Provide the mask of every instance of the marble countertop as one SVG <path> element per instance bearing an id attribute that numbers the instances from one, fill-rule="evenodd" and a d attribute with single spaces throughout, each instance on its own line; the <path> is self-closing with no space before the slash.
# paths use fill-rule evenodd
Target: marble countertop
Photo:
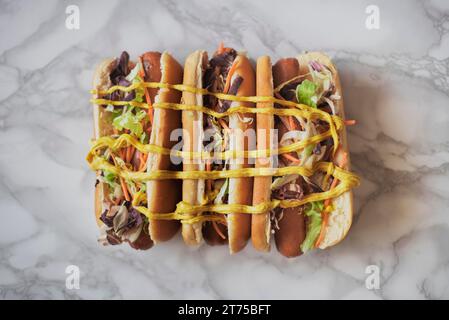
<path id="1" fill-rule="evenodd" d="M 42 299 L 221 298 L 352 299 L 432 299 L 449 298 L 449 6 L 447 1 L 287 1 L 277 5 L 264 1 L 158 1 L 46 1 L 1 1 L 0 9 L 0 154 L 0 299 Z M 104 248 L 97 243 L 98 232 L 93 216 L 93 194 L 94 174 L 88 169 L 85 159 L 92 133 L 92 112 L 88 101 L 93 69 L 103 57 L 116 56 L 125 48 L 133 57 L 147 50 L 169 50 L 180 62 L 192 51 L 201 47 L 212 52 L 220 40 L 235 48 L 248 51 L 252 59 L 268 53 L 274 60 L 306 50 L 323 50 L 333 57 L 341 75 L 348 119 L 357 119 L 358 125 L 348 128 L 353 168 L 363 179 L 361 186 L 355 190 L 356 217 L 348 237 L 339 245 L 329 250 L 315 252 L 293 260 L 284 259 L 274 250 L 269 254 L 257 253 L 249 244 L 244 252 L 230 257 L 226 247 L 190 249 L 183 245 L 180 237 L 146 252 L 136 252 L 125 246 Z M 67 5 L 77 5 L 80 13 L 80 29 L 71 30 L 66 27 Z M 66 287 L 68 265 L 77 265 L 80 271 L 80 289 Z M 377 29 L 373 17 L 370 5 L 377 5 L 380 20 Z M 371 281 L 379 270 L 379 287 Z"/>

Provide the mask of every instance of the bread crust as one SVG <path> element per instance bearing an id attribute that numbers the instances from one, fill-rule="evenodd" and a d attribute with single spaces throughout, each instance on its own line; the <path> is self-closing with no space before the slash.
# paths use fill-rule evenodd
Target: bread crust
<path id="1" fill-rule="evenodd" d="M 232 213 L 227 215 L 228 232 L 229 242 L 229 249 L 231 254 L 241 251 L 246 245 L 251 233 L 251 216 L 247 214 L 237 213 Z M 250 146 L 250 136 L 244 134 L 246 130 L 250 130 L 254 132 L 255 127 L 254 114 L 241 114 L 240 117 L 236 114 L 229 116 L 229 126 L 231 130 L 238 129 L 231 139 L 230 144 L 231 149 L 240 151 L 249 150 Z M 250 62 L 246 56 L 239 53 L 235 61 L 237 65 L 233 78 L 239 75 L 244 79 L 236 95 L 239 96 L 251 96 L 255 95 L 255 72 Z M 231 178 L 229 181 L 229 193 L 228 204 L 239 204 L 252 205 L 253 182 L 253 178 Z M 234 159 L 230 161 L 229 169 L 237 169 L 251 167 L 248 159 Z M 240 105 L 248 107 L 254 107 L 254 103 L 242 102 L 232 102 L 230 106 Z M 253 120 L 244 123 L 239 117 L 250 118 Z"/>
<path id="2" fill-rule="evenodd" d="M 147 186 L 148 208 L 150 212 L 165 213 L 173 212 L 176 208 L 176 204 L 181 200 L 181 182 L 178 180 L 149 180 Z M 170 141 L 170 135 L 172 131 L 181 127 L 181 112 L 174 110 L 155 108 L 153 118 L 153 126 L 150 138 L 150 144 L 154 144 L 166 148 L 172 148 L 177 141 Z M 165 52 L 161 54 L 157 53 L 148 53 L 143 55 L 143 59 L 148 58 L 153 59 L 159 56 L 161 75 L 160 82 L 164 83 L 175 84 L 181 83 L 183 71 L 181 66 L 169 53 Z M 161 220 L 149 219 L 149 234 L 155 243 L 169 240 L 176 234 L 181 224 L 176 220 Z M 158 170 L 173 170 L 175 169 L 169 155 L 152 154 L 148 157 L 147 168 L 147 172 Z M 159 89 L 156 96 L 151 100 L 155 102 L 165 102 L 180 103 L 181 94 L 179 91 L 171 89 Z"/>
<path id="3" fill-rule="evenodd" d="M 203 112 L 183 110 L 182 115 L 182 124 L 184 132 L 183 143 L 183 151 L 189 152 L 202 150 L 203 123 Z M 207 53 L 201 50 L 197 50 L 189 55 L 185 62 L 183 84 L 200 88 L 202 88 L 202 82 L 203 70 L 207 64 L 208 58 Z M 182 200 L 193 205 L 201 204 L 205 195 L 205 180 L 201 179 L 189 179 L 182 182 Z M 199 245 L 203 242 L 202 229 L 203 222 L 192 224 L 182 224 L 182 235 L 185 243 L 189 245 Z M 182 103 L 189 105 L 196 105 L 203 106 L 203 99 L 202 95 L 184 91 L 182 95 Z M 183 163 L 183 170 L 187 171 L 196 170 L 204 170 L 205 166 L 204 162 L 200 160 L 191 160 L 185 159 Z"/>
<path id="4" fill-rule="evenodd" d="M 116 65 L 116 60 L 112 58 L 107 58 L 99 64 L 94 72 L 93 81 L 93 88 L 96 90 L 106 90 L 112 85 L 109 76 L 111 71 Z M 96 139 L 113 133 L 112 126 L 108 125 L 108 120 L 109 114 L 103 110 L 103 108 L 96 104 L 94 104 L 93 109 L 94 131 L 94 138 Z M 103 223 L 100 219 L 102 212 L 102 206 L 103 200 L 109 191 L 107 186 L 103 181 L 98 181 L 95 187 L 94 202 L 94 207 L 97 226 L 101 226 Z M 101 170 L 96 172 L 97 177 L 101 174 Z M 100 98 L 98 94 L 94 98 Z"/>
<path id="5" fill-rule="evenodd" d="M 251 223 L 251 238 L 253 246 L 256 250 L 268 252 L 270 249 L 271 225 L 270 212 L 262 214 L 253 215 Z M 257 96 L 273 96 L 273 81 L 271 60 L 268 56 L 264 56 L 257 59 L 256 80 L 256 92 Z M 260 114 L 256 114 L 257 134 L 257 150 L 267 150 L 271 148 L 272 142 L 272 131 L 274 128 L 274 116 L 270 114 Z M 254 177 L 253 206 L 271 200 L 271 189 L 272 177 Z M 255 168 L 272 167 L 273 163 L 272 158 L 258 158 L 255 164 Z M 267 102 L 257 103 L 257 108 L 274 108 L 273 103 Z"/>

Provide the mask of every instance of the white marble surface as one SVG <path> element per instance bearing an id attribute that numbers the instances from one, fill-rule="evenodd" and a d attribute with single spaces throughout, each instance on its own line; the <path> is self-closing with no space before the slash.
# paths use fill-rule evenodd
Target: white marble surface
<path id="1" fill-rule="evenodd" d="M 40 299 L 193 298 L 305 298 L 342 299 L 449 298 L 449 1 L 288 1 L 276 5 L 263 1 L 167 1 L 159 3 L 148 1 L 80 1 L 0 1 L 0 298 Z M 333 56 L 341 74 L 348 117 L 358 120 L 358 126 L 348 129 L 354 170 L 362 176 L 363 184 L 355 191 L 357 212 L 353 226 L 346 240 L 336 247 L 291 260 L 280 257 L 275 250 L 267 255 L 257 253 L 249 245 L 243 253 L 230 257 L 226 248 L 203 247 L 197 250 L 187 249 L 179 238 L 146 252 L 136 252 L 125 246 L 103 248 L 96 243 L 98 232 L 93 216 L 93 177 L 84 160 L 92 130 L 91 107 L 88 100 L 93 67 L 104 57 L 118 55 L 124 48 L 134 56 L 147 50 L 170 50 L 181 62 L 193 49 L 202 48 L 212 51 L 220 40 L 238 49 L 247 50 L 253 58 L 266 53 L 275 59 L 305 50 L 324 50 Z M 71 32 L 65 28 L 65 7 L 70 4 L 79 5 L 81 14 L 81 30 Z M 365 286 L 365 267 L 378 264 L 381 272 L 380 290 L 368 290 Z M 81 272 L 80 290 L 67 290 L 65 268 L 71 264 L 79 265 Z M 365 26 L 367 4 L 377 4 L 380 9 L 380 29 L 369 31 Z"/>

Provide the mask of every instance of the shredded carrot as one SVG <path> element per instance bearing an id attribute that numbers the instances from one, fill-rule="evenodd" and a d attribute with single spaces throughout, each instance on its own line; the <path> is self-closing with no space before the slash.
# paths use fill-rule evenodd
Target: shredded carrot
<path id="1" fill-rule="evenodd" d="M 139 56 L 139 58 L 141 65 L 142 68 L 139 71 L 139 76 L 144 79 L 145 77 L 144 65 L 142 56 Z"/>
<path id="2" fill-rule="evenodd" d="M 300 160 L 291 155 L 287 153 L 285 153 L 281 155 L 288 160 L 289 160 L 296 163 L 300 162 Z"/>
<path id="3" fill-rule="evenodd" d="M 322 218 L 322 223 L 320 233 L 318 238 L 315 243 L 315 247 L 318 247 L 324 238 L 325 232 L 326 227 L 328 223 L 329 215 L 326 211 L 325 213 L 327 207 L 331 204 L 331 199 L 329 198 L 324 201 L 324 209 L 322 213 L 321 212 Z M 343 155 L 342 159 L 336 164 L 341 167 L 347 166 L 346 165 L 348 160 L 348 156 L 347 152 L 344 152 Z M 330 190 L 334 189 L 337 185 L 339 181 L 339 180 L 334 178 L 329 189 Z"/>
<path id="4" fill-rule="evenodd" d="M 131 162 L 132 158 L 135 148 L 132 146 L 128 146 L 126 150 L 126 154 L 125 163 L 127 163 L 127 164 Z"/>
<path id="5" fill-rule="evenodd" d="M 123 192 L 125 197 L 125 200 L 130 201 L 130 197 L 129 195 L 127 186 L 123 178 L 122 177 L 118 177 L 120 178 L 120 182 L 122 189 Z M 115 165 L 117 165 L 116 161 L 114 157 L 112 157 L 113 160 Z"/>
<path id="6" fill-rule="evenodd" d="M 217 224 L 216 221 L 212 221 L 212 225 L 214 229 L 217 233 L 222 239 L 226 239 L 226 236 L 222 233 Z M 225 130 L 229 130 L 229 128 L 225 121 L 222 119 L 218 120 L 220 124 Z M 218 50 L 217 49 L 218 54 L 220 54 L 224 52 L 224 47 L 223 42 L 220 42 L 220 44 Z M 206 171 L 210 171 L 212 170 L 212 166 L 210 161 L 206 161 Z M 212 180 L 208 179 L 210 180 L 207 180 L 207 187 L 208 191 L 212 191 Z M 231 74 L 232 66 L 231 69 L 229 73 L 228 72 L 228 77 L 227 82 L 229 78 L 229 76 L 230 72 Z M 226 86 L 225 85 L 225 91 L 223 92 L 227 92 Z"/>
<path id="7" fill-rule="evenodd" d="M 356 125 L 356 120 L 345 120 L 344 122 L 346 126 L 349 126 Z"/>
<path id="8" fill-rule="evenodd" d="M 340 161 L 337 162 L 337 165 L 342 168 L 343 168 L 347 165 L 348 159 L 348 154 L 347 152 L 343 152 L 343 155 Z"/>
<path id="9" fill-rule="evenodd" d="M 290 130 L 294 130 L 296 129 L 295 126 L 294 120 L 293 116 L 289 116 L 289 120 L 290 126 L 291 127 Z"/>
<path id="10" fill-rule="evenodd" d="M 221 231 L 218 226 L 216 221 L 212 221 L 212 224 L 214 229 L 217 233 L 222 239 L 226 239 L 226 237 Z"/>
<path id="11" fill-rule="evenodd" d="M 131 146 L 129 146 L 125 148 L 125 154 L 123 159 L 125 163 L 129 163 L 129 157 Z"/>
<path id="12" fill-rule="evenodd" d="M 228 130 L 230 130 L 229 126 L 227 125 L 226 121 L 225 121 L 222 119 L 218 119 L 219 124 L 225 129 Z"/>
<path id="13" fill-rule="evenodd" d="M 327 227 L 329 215 L 328 214 L 323 212 L 322 214 L 323 218 L 320 232 L 319 236 L 316 241 L 314 245 L 315 247 L 319 247 L 319 246 L 324 238 L 325 231 L 326 225 Z"/>
<path id="14" fill-rule="evenodd" d="M 229 71 L 226 79 L 225 86 L 223 92 L 226 93 L 227 93 L 230 87 L 231 79 L 233 74 L 237 68 L 237 64 L 235 60 L 231 67 Z"/>
<path id="15" fill-rule="evenodd" d="M 219 44 L 219 46 L 217 50 L 218 55 L 219 54 L 222 54 L 225 50 L 223 41 L 222 40 Z"/>
<path id="16" fill-rule="evenodd" d="M 139 153 L 139 168 L 141 168 L 144 163 L 145 165 L 147 158 L 147 154 L 141 153 Z"/>
<path id="17" fill-rule="evenodd" d="M 120 149 L 119 153 L 119 157 L 123 160 L 125 160 L 125 154 L 126 148 L 121 148 L 123 149 Z"/>
<path id="18" fill-rule="evenodd" d="M 143 154 L 139 152 L 138 154 L 139 164 L 137 168 L 137 170 L 141 170 L 140 169 L 142 166 L 143 161 L 142 160 L 142 156 Z"/>
<path id="19" fill-rule="evenodd" d="M 226 239 L 226 236 L 222 233 L 217 224 L 216 221 L 212 221 L 212 225 L 214 229 L 217 233 L 222 239 Z M 222 127 L 226 130 L 230 130 L 229 127 L 223 119 L 218 119 L 219 122 Z M 220 44 L 218 50 L 217 49 L 218 54 L 220 54 L 224 52 L 224 47 L 223 42 L 220 42 Z M 231 70 L 229 71 L 227 81 L 224 92 L 228 92 L 227 91 L 226 86 L 228 86 L 229 88 L 228 80 L 230 83 L 230 75 L 233 68 L 231 66 Z M 212 191 L 212 180 L 208 179 L 210 180 L 207 180 L 207 187 L 208 191 Z M 211 163 L 210 161 L 206 161 L 206 171 L 211 171 L 212 169 Z M 226 140 L 225 139 L 225 144 L 226 144 Z M 226 148 L 226 145 L 223 146 Z"/>
<path id="20" fill-rule="evenodd" d="M 315 247 L 318 247 L 324 238 L 325 232 L 326 227 L 328 223 L 329 215 L 326 211 L 327 207 L 331 204 L 331 199 L 326 199 L 324 202 L 324 209 L 322 213 L 321 212 L 322 219 L 322 223 L 320 233 L 315 243 Z M 338 183 L 338 179 L 334 179 L 331 185 L 329 190 L 331 190 L 336 187 Z"/>
<path id="21" fill-rule="evenodd" d="M 130 153 L 130 158 L 129 162 L 131 162 L 134 156 L 136 149 L 134 146 L 131 146 L 132 149 Z"/>
<path id="22" fill-rule="evenodd" d="M 148 157 L 148 154 L 140 154 L 140 159 L 139 157 L 140 162 L 138 171 L 140 172 L 145 170 L 146 169 L 146 165 Z"/>
<path id="23" fill-rule="evenodd" d="M 224 138 L 223 146 L 223 150 L 226 150 L 227 144 L 227 140 L 228 139 Z"/>
<path id="24" fill-rule="evenodd" d="M 334 179 L 331 184 L 330 189 L 330 190 L 334 189 L 337 185 L 339 180 L 338 179 Z M 325 207 L 330 205 L 331 201 L 331 199 L 329 198 L 324 201 L 324 205 Z"/>
<path id="25" fill-rule="evenodd" d="M 145 87 L 144 90 L 146 101 L 149 106 L 147 113 L 148 113 L 149 120 L 152 125 L 153 121 L 153 109 L 151 99 L 148 90 L 149 89 Z M 142 67 L 142 68 L 140 71 L 140 75 L 145 81 L 145 73 L 143 67 L 143 60 L 142 56 L 140 56 L 140 60 Z"/>
<path id="26" fill-rule="evenodd" d="M 123 178 L 121 177 L 120 176 L 120 181 L 122 189 L 124 193 L 125 199 L 128 201 L 130 201 L 130 198 L 126 184 Z"/>
<path id="27" fill-rule="evenodd" d="M 287 129 L 289 131 L 294 130 L 291 127 L 289 116 L 279 116 L 279 120 L 280 118 L 282 122 Z"/>

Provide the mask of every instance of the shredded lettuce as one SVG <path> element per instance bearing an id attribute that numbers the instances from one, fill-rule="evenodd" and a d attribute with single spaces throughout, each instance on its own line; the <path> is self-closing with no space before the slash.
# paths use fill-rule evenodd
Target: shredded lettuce
<path id="1" fill-rule="evenodd" d="M 296 180 L 299 176 L 295 174 L 290 174 L 292 175 L 287 175 L 276 178 L 274 180 L 271 185 L 271 190 L 275 190 L 280 188 L 286 184 Z"/>
<path id="2" fill-rule="evenodd" d="M 120 199 L 123 195 L 123 191 L 120 185 L 121 184 L 116 183 L 114 186 L 113 190 L 112 194 L 113 192 L 113 198 L 116 199 Z"/>
<path id="3" fill-rule="evenodd" d="M 131 180 L 126 180 L 126 184 L 128 185 L 128 189 L 130 192 L 132 196 L 138 192 L 138 189 L 135 182 Z"/>
<path id="4" fill-rule="evenodd" d="M 117 176 L 113 173 L 105 170 L 103 172 L 103 181 L 107 183 L 111 188 L 114 188 L 117 183 L 116 180 Z"/>
<path id="5" fill-rule="evenodd" d="M 320 101 L 324 94 L 331 89 L 333 81 L 332 72 L 327 68 L 315 61 L 314 61 L 308 65 L 310 74 L 311 74 L 313 83 L 317 84 L 316 85 L 316 90 L 317 101 Z M 319 64 L 318 70 L 311 65 Z"/>
<path id="6" fill-rule="evenodd" d="M 206 129 L 204 133 L 204 138 L 206 142 L 208 138 L 210 143 L 209 143 L 205 146 L 205 150 L 208 151 L 216 150 L 217 151 L 222 151 L 224 143 L 224 136 L 225 134 L 217 120 L 213 117 L 212 116 L 208 116 L 209 121 L 210 119 L 211 126 Z M 213 138 L 213 140 L 211 139 L 209 138 Z"/>
<path id="7" fill-rule="evenodd" d="M 135 97 L 133 100 L 137 102 L 143 102 L 145 93 L 144 88 L 140 87 L 139 87 L 135 89 Z M 144 82 L 143 81 L 143 79 L 139 76 L 137 75 L 132 81 L 133 84 L 138 83 Z"/>
<path id="8" fill-rule="evenodd" d="M 133 84 L 145 82 L 144 81 L 138 74 L 140 67 L 140 63 L 138 63 L 135 68 L 131 70 L 131 71 L 125 79 L 129 81 Z M 141 87 L 137 87 L 139 88 L 134 89 L 135 95 L 133 101 L 137 102 L 141 102 L 140 103 L 144 101 L 145 89 Z M 123 107 L 117 108 L 113 106 L 115 105 L 110 104 L 106 106 L 105 110 L 109 112 L 113 113 L 113 117 L 115 118 L 121 114 L 123 109 L 121 108 Z"/>
<path id="9" fill-rule="evenodd" d="M 318 97 L 316 93 L 317 89 L 317 85 L 313 82 L 307 79 L 305 79 L 302 83 L 297 86 L 296 90 L 296 94 L 298 102 L 309 106 L 315 108 L 317 107 Z"/>
<path id="10" fill-rule="evenodd" d="M 147 144 L 149 143 L 149 139 L 148 135 L 144 132 L 143 133 L 140 137 L 140 142 L 143 144 Z"/>
<path id="11" fill-rule="evenodd" d="M 315 202 L 311 202 L 307 207 L 305 211 L 305 215 L 309 218 L 307 228 L 306 237 L 301 245 L 301 249 L 303 253 L 304 253 L 314 248 L 314 245 L 320 233 L 321 229 L 322 222 L 321 213 L 324 207 L 324 201 L 317 201 Z"/>
<path id="12" fill-rule="evenodd" d="M 115 160 L 115 161 L 119 167 L 124 168 L 126 167 L 125 161 L 121 158 L 117 156 L 113 156 Z"/>
<path id="13" fill-rule="evenodd" d="M 254 119 L 251 117 L 242 117 L 240 113 L 237 113 L 237 115 L 239 119 L 242 123 L 247 123 L 252 124 Z"/>
<path id="14" fill-rule="evenodd" d="M 226 179 L 224 184 L 222 185 L 220 190 L 215 199 L 214 198 L 214 203 L 217 204 L 222 204 L 224 200 L 225 195 L 229 193 L 229 179 Z"/>
<path id="15" fill-rule="evenodd" d="M 126 80 L 131 81 L 133 81 L 138 75 L 139 71 L 141 68 L 141 64 L 140 62 L 135 65 L 135 66 L 129 73 L 126 77 Z"/>
<path id="16" fill-rule="evenodd" d="M 113 126 L 118 130 L 128 129 L 135 135 L 140 138 L 143 133 L 143 126 L 141 122 L 146 116 L 146 112 L 143 110 L 138 111 L 135 115 L 132 110 L 135 108 L 131 108 L 119 116 L 116 117 L 113 121 Z"/>
<path id="17" fill-rule="evenodd" d="M 308 144 L 301 152 L 300 157 L 301 161 L 300 166 L 304 166 L 307 161 L 312 154 L 315 144 Z M 305 132 L 304 139 L 309 138 L 316 134 L 313 122 L 309 120 L 308 122 L 303 125 L 305 130 Z"/>
<path id="18" fill-rule="evenodd" d="M 140 77 L 139 72 L 142 67 L 141 63 L 140 62 L 136 64 L 136 65 L 130 72 L 126 77 L 126 80 L 130 81 L 133 84 L 140 83 L 144 80 Z M 143 102 L 143 98 L 145 93 L 143 88 L 140 87 L 135 89 L 135 97 L 133 100 L 137 102 Z"/>
<path id="19" fill-rule="evenodd" d="M 138 193 L 142 193 L 146 192 L 146 183 L 141 183 L 139 184 L 131 180 L 126 180 L 126 182 L 128 186 L 132 196 L 136 195 Z"/>
<path id="20" fill-rule="evenodd" d="M 303 131 L 297 130 L 292 130 L 287 132 L 281 137 L 280 144 L 281 146 L 285 146 L 291 144 L 290 140 L 293 140 L 293 142 L 299 141 L 305 139 L 307 133 Z"/>
<path id="21" fill-rule="evenodd" d="M 310 144 L 306 146 L 304 150 L 305 157 L 309 157 L 312 153 L 315 146 L 315 144 Z"/>
<path id="22" fill-rule="evenodd" d="M 123 109 L 121 108 L 116 108 L 112 105 L 110 103 L 105 109 L 105 111 L 112 113 L 112 119 L 114 119 L 122 113 Z"/>

